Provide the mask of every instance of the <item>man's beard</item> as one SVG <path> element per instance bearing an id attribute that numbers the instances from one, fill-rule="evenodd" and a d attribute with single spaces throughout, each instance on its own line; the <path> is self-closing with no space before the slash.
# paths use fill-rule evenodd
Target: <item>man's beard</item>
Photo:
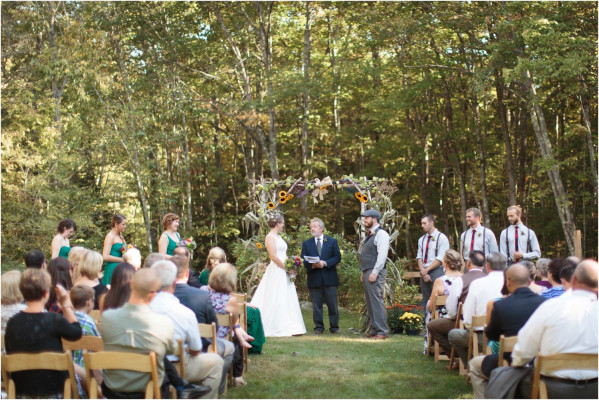
<path id="1" fill-rule="evenodd" d="M 519 220 L 515 220 L 514 222 L 511 222 L 511 225 L 518 225 L 519 224 Z"/>

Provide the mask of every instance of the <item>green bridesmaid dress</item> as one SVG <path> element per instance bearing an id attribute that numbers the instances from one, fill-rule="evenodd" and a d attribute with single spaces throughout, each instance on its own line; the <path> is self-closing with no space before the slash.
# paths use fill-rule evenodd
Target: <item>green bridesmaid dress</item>
<path id="1" fill-rule="evenodd" d="M 111 277 L 114 270 L 118 262 L 105 262 L 104 273 L 102 280 L 102 284 L 106 285 L 110 284 Z M 121 250 L 125 243 L 116 243 L 111 246 L 110 255 L 114 257 L 122 257 L 122 253 Z"/>
<path id="2" fill-rule="evenodd" d="M 68 258 L 69 253 L 71 249 L 72 248 L 68 246 L 64 246 L 60 248 L 59 252 L 58 257 L 61 257 Z"/>
<path id="3" fill-rule="evenodd" d="M 172 256 L 174 255 L 174 251 L 176 247 L 177 247 L 181 240 L 179 235 L 178 232 L 175 232 L 177 236 L 178 240 L 178 242 L 176 242 L 173 240 L 171 238 L 168 234 L 167 237 L 169 241 L 168 246 L 166 252 L 167 255 Z"/>

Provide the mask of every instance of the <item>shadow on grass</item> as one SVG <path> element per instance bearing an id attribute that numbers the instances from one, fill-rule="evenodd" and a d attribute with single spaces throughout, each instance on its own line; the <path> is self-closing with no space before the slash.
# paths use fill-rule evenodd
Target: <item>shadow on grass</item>
<path id="1" fill-rule="evenodd" d="M 435 362 L 422 356 L 423 338 L 419 336 L 392 335 L 388 340 L 374 341 L 363 338 L 352 329 L 360 327 L 358 314 L 341 310 L 340 326 L 341 335 L 332 335 L 327 331 L 322 335 L 312 334 L 313 325 L 311 312 L 303 310 L 303 315 L 308 333 L 304 336 L 284 338 L 268 338 L 261 355 L 249 355 L 249 369 L 244 375 L 248 385 L 244 387 L 230 387 L 226 398 L 379 398 L 472 398 L 472 389 L 458 373 L 445 370 L 446 362 Z M 325 327 L 328 322 L 325 315 Z"/>

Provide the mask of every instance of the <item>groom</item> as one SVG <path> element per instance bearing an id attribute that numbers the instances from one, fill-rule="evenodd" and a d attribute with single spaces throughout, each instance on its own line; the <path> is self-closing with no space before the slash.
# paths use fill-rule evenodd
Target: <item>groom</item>
<path id="1" fill-rule="evenodd" d="M 321 219 L 315 218 L 310 221 L 310 231 L 313 237 L 303 242 L 302 246 L 301 257 L 304 261 L 304 265 L 307 272 L 307 285 L 310 291 L 313 307 L 313 317 L 315 325 L 314 333 L 318 335 L 322 333 L 325 329 L 323 321 L 323 300 L 327 304 L 331 334 L 339 334 L 339 319 L 337 301 L 337 287 L 339 284 L 339 280 L 336 269 L 336 265 L 340 262 L 341 256 L 337 240 L 329 236 L 323 234 L 325 227 L 324 223 Z M 320 257 L 320 261 L 316 263 L 310 263 L 305 260 L 304 256 Z"/>

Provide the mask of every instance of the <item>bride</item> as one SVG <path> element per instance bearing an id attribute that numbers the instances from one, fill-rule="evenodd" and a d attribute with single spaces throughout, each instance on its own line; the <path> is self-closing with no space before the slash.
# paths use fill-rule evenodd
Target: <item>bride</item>
<path id="1" fill-rule="evenodd" d="M 271 261 L 250 303 L 260 308 L 265 337 L 279 337 L 305 334 L 306 330 L 300 308 L 295 285 L 290 279 L 285 267 L 287 244 L 278 234 L 284 229 L 284 218 L 280 213 L 269 218 L 268 225 L 271 229 L 265 240 L 268 253 Z"/>

